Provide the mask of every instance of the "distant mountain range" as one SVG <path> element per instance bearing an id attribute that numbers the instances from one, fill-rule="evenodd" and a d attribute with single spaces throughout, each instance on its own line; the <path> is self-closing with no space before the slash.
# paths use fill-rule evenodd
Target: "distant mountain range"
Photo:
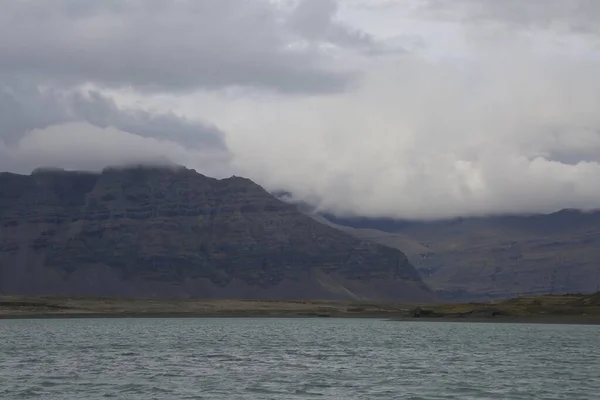
<path id="1" fill-rule="evenodd" d="M 570 209 L 546 215 L 479 217 L 426 222 L 385 219 L 347 218 L 314 214 L 309 206 L 284 203 L 248 179 L 234 177 L 217 181 L 182 167 L 108 168 L 97 174 L 41 168 L 28 176 L 0 173 L 0 294 L 61 294 L 94 296 L 283 299 L 342 299 L 428 301 L 435 297 L 440 300 L 486 300 L 534 294 L 587 293 L 600 291 L 600 212 L 585 213 Z"/>
<path id="2" fill-rule="evenodd" d="M 592 293 L 600 290 L 600 212 L 582 212 L 575 210 L 563 210 L 556 213 L 541 215 L 479 217 L 427 222 L 361 218 L 339 218 L 331 215 L 313 216 L 317 219 L 361 239 L 383 244 L 403 251 L 420 272 L 426 283 L 436 291 L 441 300 L 485 300 L 535 294 Z"/>
<path id="3" fill-rule="evenodd" d="M 250 180 L 238 177 L 216 180 L 182 167 L 130 167 L 126 168 L 108 168 L 97 174 L 56 170 L 38 170 L 28 176 L 5 173 L 0 174 L 0 294 L 46 294 L 131 297 L 176 297 L 278 299 L 337 299 L 425 301 L 432 300 L 432 293 L 402 252 L 392 247 L 361 239 L 317 221 L 302 213 L 294 206 L 280 201 Z"/>

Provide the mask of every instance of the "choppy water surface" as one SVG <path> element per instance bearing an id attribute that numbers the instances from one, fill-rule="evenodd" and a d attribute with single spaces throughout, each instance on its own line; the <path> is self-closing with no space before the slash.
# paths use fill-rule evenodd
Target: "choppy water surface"
<path id="1" fill-rule="evenodd" d="M 587 399 L 600 399 L 600 326 L 394 322 L 366 319 L 208 319 L 134 319 L 0 320 L 0 399 L 213 399 Z"/>

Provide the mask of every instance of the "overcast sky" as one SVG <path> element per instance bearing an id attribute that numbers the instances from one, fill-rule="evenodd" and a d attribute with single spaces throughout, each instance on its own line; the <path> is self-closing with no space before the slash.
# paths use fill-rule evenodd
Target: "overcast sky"
<path id="1" fill-rule="evenodd" d="M 40 165 L 96 171 L 107 165 L 168 160 L 216 177 L 244 175 L 271 190 L 285 190 L 330 212 L 405 218 L 435 218 L 496 213 L 551 212 L 563 208 L 600 208 L 600 1 L 576 0 L 105 0 L 101 2 L 73 0 L 0 0 L 0 170 L 27 173 Z"/>

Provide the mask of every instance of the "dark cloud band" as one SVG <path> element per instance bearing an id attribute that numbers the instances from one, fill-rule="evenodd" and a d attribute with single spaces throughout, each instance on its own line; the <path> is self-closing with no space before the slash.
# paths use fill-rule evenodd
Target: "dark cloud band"
<path id="1" fill-rule="evenodd" d="M 146 91 L 183 91 L 239 86 L 261 87 L 287 93 L 325 93 L 342 91 L 355 75 L 343 69 L 318 48 L 323 40 L 349 46 L 369 46 L 369 37 L 349 30 L 334 22 L 331 7 L 315 6 L 314 1 L 307 0 L 301 3 L 296 10 L 286 14 L 267 0 L 209 0 L 147 1 L 133 0 L 101 2 L 62 0 L 49 0 L 41 2 L 0 0 L 0 71 L 68 85 L 89 82 L 115 87 L 130 86 Z"/>

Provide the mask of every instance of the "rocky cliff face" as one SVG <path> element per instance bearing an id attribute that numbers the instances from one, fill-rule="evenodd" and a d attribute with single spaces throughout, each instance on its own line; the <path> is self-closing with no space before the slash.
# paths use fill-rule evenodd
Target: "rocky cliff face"
<path id="1" fill-rule="evenodd" d="M 428 285 L 435 290 L 440 299 L 463 301 L 499 299 L 528 295 L 574 293 L 593 293 L 600 290 L 600 212 L 585 213 L 573 210 L 564 210 L 544 215 L 477 217 L 442 221 L 419 222 L 367 219 L 339 219 L 329 216 L 329 220 L 338 222 L 332 225 L 363 240 L 370 240 L 396 248 L 404 252 L 418 269 Z"/>
<path id="2" fill-rule="evenodd" d="M 211 179 L 186 168 L 133 167 L 120 169 L 110 168 L 99 174 L 45 170 L 36 171 L 31 175 L 0 174 L 0 294 L 60 294 L 106 296 L 163 296 L 176 297 L 290 299 L 313 298 L 427 300 L 432 294 L 401 251 L 356 238 L 313 220 L 292 206 L 279 201 L 250 180 L 236 177 L 222 180 Z"/>

